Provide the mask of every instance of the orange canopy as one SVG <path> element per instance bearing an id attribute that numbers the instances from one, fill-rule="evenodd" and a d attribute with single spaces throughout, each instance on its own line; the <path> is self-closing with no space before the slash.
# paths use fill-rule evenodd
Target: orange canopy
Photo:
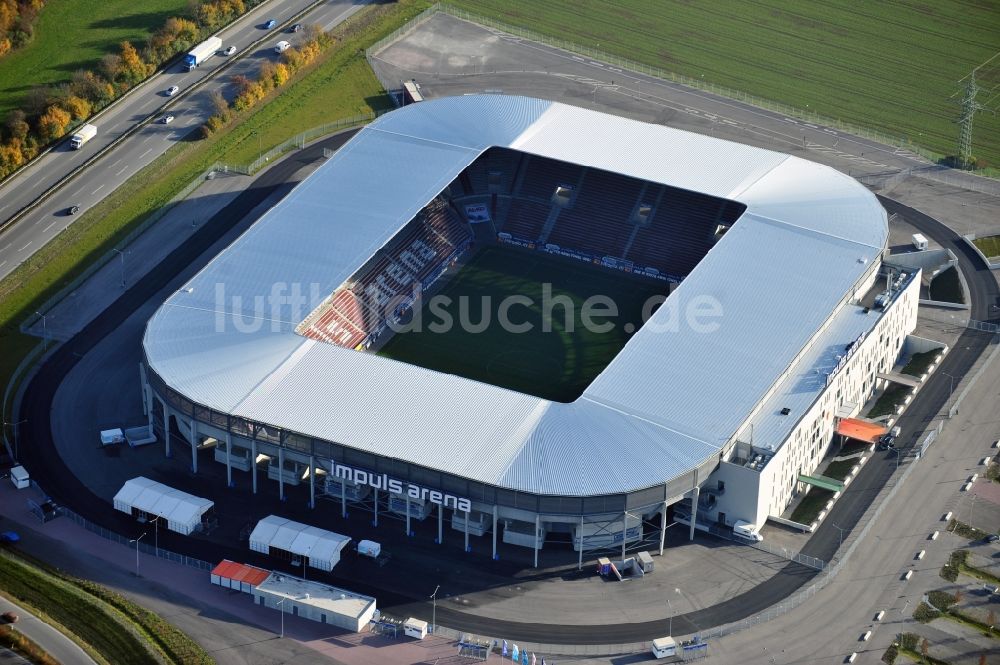
<path id="1" fill-rule="evenodd" d="M 839 420 L 836 433 L 850 438 L 873 443 L 880 437 L 888 431 L 887 428 L 879 424 L 859 419 L 848 418 Z"/>

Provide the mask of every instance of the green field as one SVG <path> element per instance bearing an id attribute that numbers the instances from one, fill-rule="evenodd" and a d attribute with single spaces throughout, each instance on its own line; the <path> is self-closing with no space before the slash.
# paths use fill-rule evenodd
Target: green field
<path id="1" fill-rule="evenodd" d="M 664 292 L 664 285 L 569 260 L 510 248 L 488 247 L 477 253 L 437 295 L 451 299 L 438 310 L 433 296 L 426 300 L 413 326 L 419 321 L 420 330 L 399 332 L 380 350 L 381 355 L 442 372 L 449 373 L 561 402 L 572 402 L 620 351 L 630 336 L 625 330 L 628 324 L 641 325 L 643 306 L 650 297 Z M 592 322 L 612 324 L 607 331 L 588 330 L 582 323 L 582 304 L 592 296 L 608 296 L 616 305 L 618 316 L 592 316 Z M 507 332 L 498 322 L 505 297 L 526 296 L 533 304 L 511 306 L 508 319 L 512 324 L 529 324 L 532 328 L 525 332 Z M 490 325 L 480 332 L 459 324 L 464 307 L 465 320 L 475 325 L 485 321 Z M 564 295 L 573 301 L 573 313 L 567 318 L 566 309 L 555 300 Z M 437 326 L 445 318 L 437 313 L 444 310 L 455 325 Z M 546 298 L 542 287 L 551 284 L 550 298 Z M 546 311 L 551 322 L 546 332 Z"/>
<path id="2" fill-rule="evenodd" d="M 183 14 L 189 3 L 183 0 L 102 0 L 50 0 L 42 10 L 35 26 L 33 42 L 0 58 L 0 121 L 11 110 L 18 107 L 26 94 L 35 86 L 68 82 L 77 70 L 96 67 L 105 54 L 118 51 L 117 46 L 122 40 L 130 40 L 138 47 L 143 46 L 148 36 L 163 25 L 167 18 Z"/>
<path id="3" fill-rule="evenodd" d="M 449 0 L 452 5 L 560 39 L 681 74 L 908 139 L 945 156 L 957 153 L 959 105 L 960 79 L 1000 50 L 1000 4 L 995 0 L 954 0 L 865 3 L 849 0 L 805 3 L 794 0 L 721 0 L 717 2 L 656 2 L 649 0 L 547 0 Z M 1000 115 L 982 112 L 975 119 L 974 155 L 1000 166 Z M 991 95 L 987 91 L 1000 83 L 1000 57 L 980 72 L 983 104 Z"/>

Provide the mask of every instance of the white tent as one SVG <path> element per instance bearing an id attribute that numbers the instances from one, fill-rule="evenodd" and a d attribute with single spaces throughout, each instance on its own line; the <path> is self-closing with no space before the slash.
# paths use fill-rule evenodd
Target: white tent
<path id="1" fill-rule="evenodd" d="M 199 528 L 203 514 L 213 507 L 214 503 L 208 500 L 194 496 L 141 476 L 127 481 L 114 498 L 114 509 L 131 514 L 136 510 L 165 519 L 168 529 L 187 535 Z"/>
<path id="2" fill-rule="evenodd" d="M 341 550 L 352 540 L 346 536 L 289 520 L 275 515 L 271 515 L 259 521 L 250 536 L 249 540 L 250 550 L 270 555 L 271 548 L 282 550 L 308 559 L 309 566 L 329 572 L 339 562 Z"/>

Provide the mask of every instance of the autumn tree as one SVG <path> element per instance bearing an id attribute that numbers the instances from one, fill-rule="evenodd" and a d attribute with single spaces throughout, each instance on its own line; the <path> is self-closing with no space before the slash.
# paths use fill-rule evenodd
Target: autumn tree
<path id="1" fill-rule="evenodd" d="M 124 41 L 120 44 L 121 56 L 121 65 L 120 76 L 129 84 L 133 85 L 143 80 L 151 71 L 151 66 L 144 62 L 135 48 L 129 41 Z"/>
<path id="2" fill-rule="evenodd" d="M 115 81 L 119 76 L 122 70 L 122 59 L 119 54 L 109 53 L 102 57 L 99 67 L 101 74 L 110 82 Z"/>
<path id="3" fill-rule="evenodd" d="M 41 116 L 38 121 L 38 134 L 43 141 L 48 142 L 59 138 L 63 136 L 71 120 L 70 114 L 64 109 L 59 106 L 54 104 L 47 109 Z"/>
<path id="4" fill-rule="evenodd" d="M 70 95 L 61 102 L 61 106 L 71 114 L 73 118 L 78 120 L 88 118 L 91 114 L 92 110 L 91 103 L 85 99 L 75 95 Z"/>

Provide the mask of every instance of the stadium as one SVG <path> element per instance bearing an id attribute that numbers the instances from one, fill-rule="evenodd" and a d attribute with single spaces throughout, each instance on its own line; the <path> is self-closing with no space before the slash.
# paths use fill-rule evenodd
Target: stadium
<path id="1" fill-rule="evenodd" d="M 470 545 L 477 538 L 531 548 L 570 546 L 579 553 L 660 543 L 670 522 L 753 534 L 806 488 L 835 435 L 849 434 L 862 405 L 883 385 L 916 322 L 920 274 L 882 260 L 889 240 L 886 214 L 872 193 L 844 174 L 797 157 L 543 100 L 499 95 L 469 95 L 410 104 L 371 123 L 164 303 L 146 325 L 142 371 L 146 412 L 170 455 L 172 422 L 191 448 L 195 473 L 198 447 L 213 445 L 215 461 L 258 482 L 308 486 L 311 506 L 321 497 L 392 520 L 384 528 L 436 521 L 437 542 Z M 604 314 L 604 326 L 584 325 L 595 309 Z"/>

